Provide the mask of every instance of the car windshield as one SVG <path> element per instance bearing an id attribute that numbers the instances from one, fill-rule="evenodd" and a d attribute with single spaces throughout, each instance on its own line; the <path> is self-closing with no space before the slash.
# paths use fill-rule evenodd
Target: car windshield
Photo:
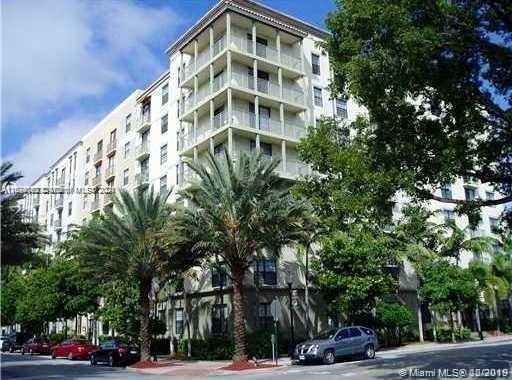
<path id="1" fill-rule="evenodd" d="M 76 344 L 80 344 L 83 345 L 88 344 L 87 340 L 83 339 L 80 339 L 75 341 Z"/>
<path id="2" fill-rule="evenodd" d="M 333 338 L 337 331 L 337 329 L 330 329 L 332 330 L 327 330 L 321 333 L 313 339 L 318 340 L 322 340 L 329 339 Z"/>

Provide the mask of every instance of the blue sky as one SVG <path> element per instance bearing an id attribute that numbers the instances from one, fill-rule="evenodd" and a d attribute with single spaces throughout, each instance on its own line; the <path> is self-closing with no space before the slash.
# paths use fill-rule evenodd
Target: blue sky
<path id="1" fill-rule="evenodd" d="M 85 0 L 5 0 L 1 6 L 2 32 L 2 160 L 11 160 L 27 177 L 20 183 L 27 184 L 33 180 L 80 137 L 136 88 L 144 88 L 166 69 L 167 58 L 164 52 L 173 40 L 194 23 L 218 1 L 211 0 L 89 1 Z M 261 0 L 262 3 L 323 28 L 325 16 L 334 8 L 334 0 Z"/>

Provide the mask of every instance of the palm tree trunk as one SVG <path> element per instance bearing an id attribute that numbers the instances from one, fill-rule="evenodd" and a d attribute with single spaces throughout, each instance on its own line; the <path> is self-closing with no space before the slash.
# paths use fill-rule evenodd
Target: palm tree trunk
<path id="1" fill-rule="evenodd" d="M 150 305 L 149 294 L 151 290 L 151 279 L 142 279 L 140 283 L 139 296 L 139 300 L 141 309 L 140 334 L 140 343 L 141 361 L 145 361 L 150 360 L 151 337 L 150 330 Z"/>
<path id="2" fill-rule="evenodd" d="M 235 347 L 233 357 L 233 361 L 247 361 L 247 346 L 246 337 L 245 314 L 245 308 L 243 296 L 243 285 L 244 271 L 240 269 L 233 269 L 233 297 L 234 319 L 234 339 Z"/>

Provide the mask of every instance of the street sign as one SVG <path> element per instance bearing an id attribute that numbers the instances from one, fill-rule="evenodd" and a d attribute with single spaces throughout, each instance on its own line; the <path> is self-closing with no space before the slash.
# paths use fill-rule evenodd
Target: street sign
<path id="1" fill-rule="evenodd" d="M 281 312 L 281 306 L 279 302 L 276 299 L 271 302 L 270 309 L 271 314 L 275 322 L 280 320 L 282 315 Z"/>

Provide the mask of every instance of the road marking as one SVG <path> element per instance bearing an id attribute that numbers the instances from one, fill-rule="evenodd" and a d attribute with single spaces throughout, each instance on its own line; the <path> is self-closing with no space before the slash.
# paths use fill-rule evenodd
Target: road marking
<path id="1" fill-rule="evenodd" d="M 341 374 L 341 376 L 345 377 L 354 376 L 357 374 L 354 372 L 349 372 L 347 373 Z"/>
<path id="2" fill-rule="evenodd" d="M 311 372 L 308 374 L 317 375 L 328 375 L 332 373 L 329 371 L 314 371 L 316 372 Z"/>

